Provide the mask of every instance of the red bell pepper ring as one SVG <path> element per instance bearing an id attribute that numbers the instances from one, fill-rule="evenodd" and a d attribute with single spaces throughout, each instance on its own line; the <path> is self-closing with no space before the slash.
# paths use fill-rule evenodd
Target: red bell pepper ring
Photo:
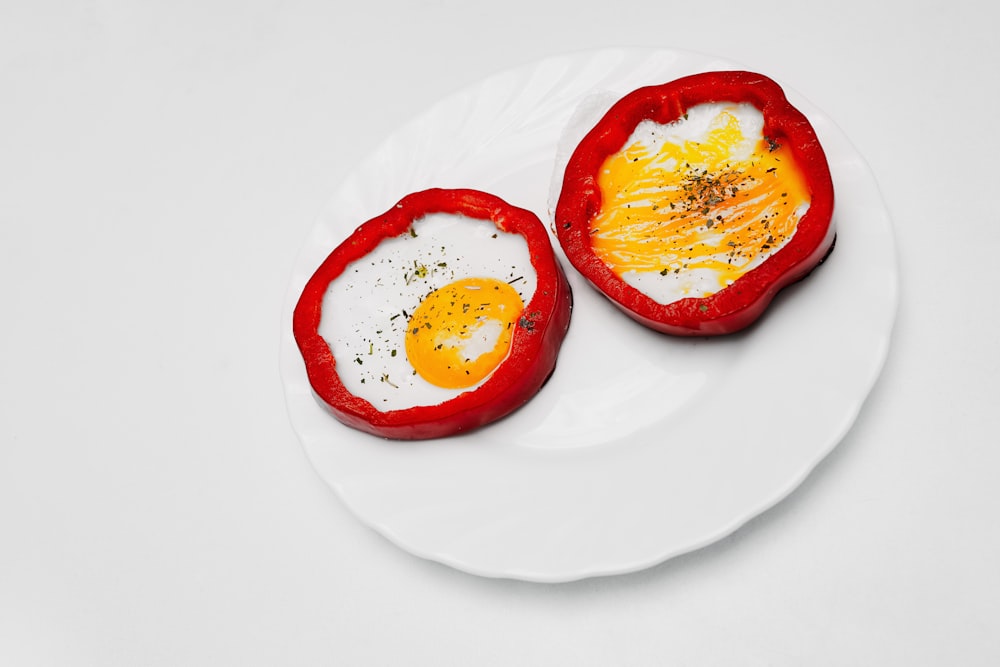
<path id="1" fill-rule="evenodd" d="M 808 275 L 831 251 L 836 236 L 833 221 L 834 191 L 826 156 L 810 123 L 804 115 L 789 103 L 779 85 L 763 75 L 738 70 L 695 74 L 664 84 L 641 88 L 620 98 L 578 145 L 568 162 L 554 217 L 557 237 L 572 265 L 629 316 L 655 330 L 675 335 L 698 336 L 725 334 L 745 328 L 758 319 L 780 289 Z M 809 208 L 799 220 L 794 234 L 785 246 L 728 286 L 708 296 L 682 298 L 667 304 L 661 304 L 627 283 L 596 255 L 590 238 L 591 222 L 602 209 L 602 196 L 597 177 L 606 159 L 621 150 L 639 123 L 646 119 L 665 124 L 678 120 L 696 105 L 713 102 L 750 103 L 762 112 L 764 122 L 763 133 L 772 147 L 787 146 L 804 181 L 810 198 Z"/>
<path id="2" fill-rule="evenodd" d="M 350 427 L 385 438 L 412 440 L 443 437 L 475 429 L 508 415 L 535 395 L 553 372 L 559 350 L 569 326 L 572 298 L 568 281 L 555 255 L 546 229 L 534 213 L 511 205 L 493 195 L 469 189 L 432 189 L 410 194 L 385 213 L 362 224 L 328 256 L 305 285 L 293 314 L 293 333 L 302 356 L 311 386 L 319 401 L 333 416 Z M 385 239 L 408 234 L 414 221 L 433 213 L 448 213 L 493 222 L 499 230 L 521 235 L 525 239 L 537 280 L 535 292 L 524 308 L 512 334 L 509 354 L 482 384 L 441 403 L 381 411 L 369 401 L 348 391 L 338 373 L 336 361 L 327 341 L 319 334 L 323 301 L 328 286 L 353 262 L 369 254 Z"/>

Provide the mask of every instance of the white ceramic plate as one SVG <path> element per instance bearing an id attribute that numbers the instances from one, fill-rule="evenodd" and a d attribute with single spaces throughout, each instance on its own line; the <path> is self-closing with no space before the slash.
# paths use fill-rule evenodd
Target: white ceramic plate
<path id="1" fill-rule="evenodd" d="M 549 220 L 550 185 L 563 132 L 585 99 L 599 99 L 699 71 L 736 68 L 735 64 L 693 53 L 667 50 L 602 50 L 549 59 L 492 77 L 438 104 L 393 134 L 340 188 L 304 245 L 289 286 L 282 327 L 281 367 L 291 421 L 319 474 L 360 519 L 409 552 L 479 575 L 553 582 L 638 570 L 720 539 L 789 494 L 849 429 L 884 363 L 896 309 L 897 273 L 891 224 L 868 165 L 828 118 L 785 86 L 789 99 L 810 118 L 827 152 L 837 192 L 838 241 L 832 257 L 806 280 L 783 291 L 755 328 L 730 338 L 685 340 L 656 335 L 620 314 L 562 260 L 575 294 L 573 318 L 555 373 L 537 397 L 509 418 L 464 437 L 415 443 L 386 442 L 342 426 L 315 403 L 291 331 L 291 311 L 304 283 L 328 253 L 360 223 L 388 209 L 405 194 L 428 187 L 472 187 L 492 192 Z"/>

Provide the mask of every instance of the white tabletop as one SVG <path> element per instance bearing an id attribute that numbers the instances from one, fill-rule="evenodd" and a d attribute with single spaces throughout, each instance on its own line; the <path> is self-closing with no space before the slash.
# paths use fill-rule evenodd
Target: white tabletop
<path id="1" fill-rule="evenodd" d="M 992 14 L 975 3 L 762 3 L 559 3 L 367 2 L 348 8 L 321 2 L 83 3 L 13 1 L 0 6 L 0 302 L 5 310 L 0 350 L 0 664 L 7 665 L 869 665 L 992 665 L 1000 661 L 1000 554 L 998 464 L 996 248 L 1000 247 L 1000 217 L 989 203 L 995 192 L 999 55 Z M 505 69 L 559 54 L 611 46 L 663 47 L 715 54 L 786 83 L 832 118 L 869 162 L 893 221 L 901 290 L 892 344 L 881 376 L 847 436 L 789 497 L 719 542 L 638 572 L 556 584 L 479 577 L 409 554 L 358 520 L 312 469 L 289 419 L 277 362 L 285 294 L 299 250 L 333 191 L 386 135 L 445 96 Z"/>

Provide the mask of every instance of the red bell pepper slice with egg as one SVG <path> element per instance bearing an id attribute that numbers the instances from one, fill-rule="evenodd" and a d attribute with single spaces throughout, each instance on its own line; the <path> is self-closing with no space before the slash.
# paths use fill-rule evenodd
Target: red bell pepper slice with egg
<path id="1" fill-rule="evenodd" d="M 323 407 L 343 423 L 358 430 L 391 439 L 410 440 L 444 437 L 476 429 L 504 417 L 532 398 L 540 389 L 554 370 L 559 349 L 569 327 L 572 299 L 569 283 L 554 253 L 547 230 L 534 213 L 511 205 L 494 195 L 470 189 L 430 189 L 408 195 L 384 213 L 364 223 L 330 253 L 307 282 L 293 312 L 293 334 L 299 348 L 312 389 Z M 536 290 L 513 325 L 509 353 L 482 384 L 442 403 L 382 411 L 347 389 L 341 378 L 331 347 L 319 333 L 325 294 L 329 285 L 354 262 L 371 253 L 383 240 L 410 233 L 414 221 L 434 213 L 448 213 L 493 222 L 498 230 L 519 235 L 525 239 L 537 280 Z"/>
<path id="2" fill-rule="evenodd" d="M 622 97 L 578 144 L 566 167 L 554 217 L 556 236 L 573 266 L 630 317 L 655 330 L 675 335 L 698 336 L 725 334 L 743 329 L 758 319 L 780 289 L 808 275 L 834 247 L 835 231 L 832 219 L 834 200 L 833 184 L 825 153 L 808 119 L 788 101 L 779 85 L 764 75 L 741 71 L 721 71 L 690 75 L 668 83 L 640 88 Z M 607 159 L 620 152 L 640 122 L 648 120 L 665 125 L 686 117 L 688 110 L 700 104 L 714 103 L 753 104 L 763 115 L 763 135 L 771 151 L 781 146 L 793 159 L 809 197 L 808 209 L 798 220 L 795 230 L 785 245 L 730 284 L 706 296 L 680 298 L 669 303 L 660 303 L 627 282 L 594 252 L 592 223 L 602 210 L 602 191 L 598 182 Z"/>

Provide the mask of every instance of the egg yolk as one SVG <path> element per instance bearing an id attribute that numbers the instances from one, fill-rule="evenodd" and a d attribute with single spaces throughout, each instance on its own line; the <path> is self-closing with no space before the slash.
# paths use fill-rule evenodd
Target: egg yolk
<path id="1" fill-rule="evenodd" d="M 491 278 L 465 278 L 441 287 L 425 297 L 409 319 L 405 340 L 406 355 L 416 372 L 428 382 L 437 386 L 451 389 L 470 387 L 485 379 L 506 357 L 509 351 L 513 327 L 524 307 L 518 292 L 510 284 Z"/>
<path id="2" fill-rule="evenodd" d="M 718 289 L 724 288 L 765 259 L 790 238 L 809 203 L 808 188 L 788 149 L 762 136 L 746 137 L 737 116 L 724 108 L 712 118 L 708 131 L 697 140 L 666 141 L 654 144 L 638 140 L 606 159 L 598 179 L 604 207 L 591 223 L 591 243 L 596 254 L 618 275 L 628 271 L 657 272 L 663 275 L 707 268 L 718 278 Z"/>

